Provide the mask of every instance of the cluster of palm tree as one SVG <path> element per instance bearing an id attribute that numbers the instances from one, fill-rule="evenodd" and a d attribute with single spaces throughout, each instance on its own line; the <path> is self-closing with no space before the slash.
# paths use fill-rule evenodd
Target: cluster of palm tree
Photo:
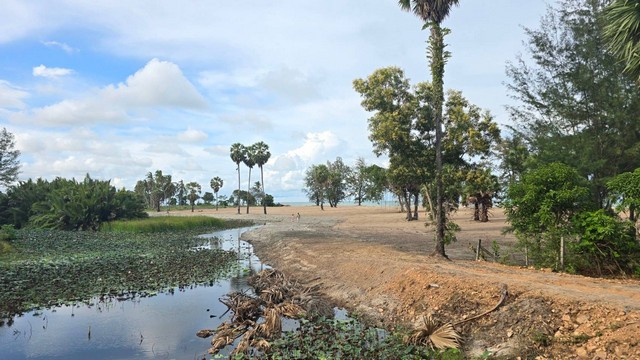
<path id="1" fill-rule="evenodd" d="M 241 180 L 240 177 L 240 163 L 244 163 L 249 168 L 247 192 L 250 193 L 251 177 L 251 170 L 256 164 L 260 169 L 261 175 L 261 179 L 260 183 L 262 187 L 261 192 L 265 195 L 264 188 L 263 166 L 267 163 L 271 156 L 268 145 L 261 141 L 249 146 L 245 146 L 240 143 L 235 143 L 231 145 L 230 152 L 230 156 L 233 162 L 237 164 L 238 184 L 238 193 L 240 193 Z M 237 213 L 240 214 L 240 198 L 238 195 L 237 200 Z M 266 202 L 263 201 L 263 213 L 267 215 Z M 249 214 L 249 202 L 247 202 L 246 213 Z"/>

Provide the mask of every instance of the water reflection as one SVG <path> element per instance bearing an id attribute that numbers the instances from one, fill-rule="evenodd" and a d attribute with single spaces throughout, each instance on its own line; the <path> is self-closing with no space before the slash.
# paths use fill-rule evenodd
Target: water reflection
<path id="1" fill-rule="evenodd" d="M 89 305 L 62 306 L 28 313 L 15 317 L 13 325 L 0 327 L 0 358 L 4 360 L 25 359 L 172 359 L 177 358 L 202 359 L 210 346 L 209 339 L 202 339 L 195 336 L 196 331 L 207 328 L 214 330 L 222 320 L 227 320 L 230 314 L 220 317 L 228 309 L 217 300 L 227 292 L 247 290 L 246 277 L 264 267 L 253 253 L 251 245 L 239 240 L 242 233 L 255 227 L 222 231 L 202 236 L 206 246 L 236 251 L 238 255 L 238 265 L 229 277 L 210 286 L 200 286 L 184 290 L 178 289 L 152 297 L 121 301 L 113 300 L 105 302 L 94 299 Z"/>

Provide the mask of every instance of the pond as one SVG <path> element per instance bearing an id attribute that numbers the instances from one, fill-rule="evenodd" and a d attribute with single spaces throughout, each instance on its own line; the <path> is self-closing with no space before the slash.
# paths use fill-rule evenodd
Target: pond
<path id="1" fill-rule="evenodd" d="M 195 336 L 196 332 L 202 329 L 214 329 L 224 320 L 229 318 L 230 314 L 223 315 L 227 308 L 217 300 L 231 291 L 248 290 L 247 277 L 251 274 L 266 268 L 253 253 L 252 245 L 239 239 L 241 234 L 256 227 L 246 227 L 221 231 L 201 236 L 211 240 L 200 248 L 219 248 L 238 252 L 238 265 L 227 279 L 221 280 L 210 286 L 195 286 L 182 290 L 176 288 L 154 296 L 119 301 L 115 299 L 101 302 L 97 297 L 88 303 L 57 307 L 29 312 L 11 319 L 12 325 L 0 326 L 0 356 L 3 360 L 28 359 L 202 359 L 210 346 L 210 339 L 202 339 Z"/>

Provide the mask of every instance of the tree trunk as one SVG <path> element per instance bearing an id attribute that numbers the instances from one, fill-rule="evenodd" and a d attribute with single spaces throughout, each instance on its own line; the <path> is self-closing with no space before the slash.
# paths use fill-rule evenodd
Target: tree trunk
<path id="1" fill-rule="evenodd" d="M 400 194 L 396 194 L 398 198 L 398 201 L 400 205 L 400 211 L 401 213 L 405 211 L 405 204 L 404 200 Z"/>
<path id="2" fill-rule="evenodd" d="M 237 212 L 238 216 L 241 212 L 240 211 L 240 188 L 241 184 L 240 173 L 239 163 L 237 163 L 238 167 L 237 166 L 238 176 L 238 185 L 237 204 Z"/>
<path id="3" fill-rule="evenodd" d="M 413 220 L 418 220 L 419 215 L 418 214 L 419 195 L 419 193 L 414 193 L 414 209 Z"/>
<path id="4" fill-rule="evenodd" d="M 470 201 L 473 203 L 474 207 L 474 211 L 473 220 L 476 221 L 480 221 L 480 211 L 479 204 L 480 200 L 478 194 L 474 195 L 476 196 L 472 196 L 468 197 L 467 201 L 469 202 Z"/>
<path id="5" fill-rule="evenodd" d="M 445 220 L 444 197 L 442 166 L 442 116 L 444 97 L 443 91 L 444 61 L 445 61 L 443 52 L 444 46 L 444 36 L 440 24 L 435 23 L 431 25 L 431 65 L 432 81 L 434 92 L 434 119 L 436 131 L 435 138 L 436 166 L 436 198 L 437 208 L 436 213 L 437 217 L 436 222 L 436 242 L 434 254 L 447 258 L 445 251 Z"/>
<path id="6" fill-rule="evenodd" d="M 408 191 L 405 191 L 404 194 L 406 209 L 407 213 L 406 220 L 408 221 L 412 221 L 413 219 L 411 207 L 411 196 Z"/>
<path id="7" fill-rule="evenodd" d="M 246 213 L 249 214 L 250 198 L 249 199 L 250 193 L 250 186 L 251 172 L 252 168 L 250 167 L 249 166 L 248 181 L 247 193 L 247 197 L 246 201 L 247 201 Z"/>
<path id="8" fill-rule="evenodd" d="M 430 190 L 427 184 L 425 184 L 426 192 L 426 196 L 429 207 L 429 211 L 431 218 L 432 221 L 435 221 L 436 217 L 435 210 L 431 197 Z"/>
<path id="9" fill-rule="evenodd" d="M 264 188 L 263 171 L 263 167 L 261 166 L 260 165 L 261 177 L 262 192 L 263 198 L 263 212 L 266 216 L 267 213 L 266 200 L 266 194 Z"/>

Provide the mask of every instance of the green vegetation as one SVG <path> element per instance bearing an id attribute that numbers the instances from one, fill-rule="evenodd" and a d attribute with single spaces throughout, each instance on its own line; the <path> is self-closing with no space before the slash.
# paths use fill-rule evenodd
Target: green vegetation
<path id="1" fill-rule="evenodd" d="M 250 225 L 246 222 L 236 221 L 228 221 L 206 216 L 157 216 L 144 219 L 132 220 L 113 221 L 103 226 L 102 231 L 114 232 L 137 233 L 156 233 L 168 231 L 193 230 L 207 228 L 220 229 Z"/>
<path id="2" fill-rule="evenodd" d="M 278 360 L 293 359 L 387 359 L 407 359 L 461 360 L 465 358 L 461 351 L 454 349 L 443 351 L 434 350 L 427 346 L 411 345 L 406 345 L 404 341 L 405 331 L 400 330 L 390 334 L 375 328 L 367 327 L 355 320 L 343 321 L 339 320 L 321 319 L 314 321 L 303 320 L 300 323 L 300 330 L 293 332 L 286 332 L 283 337 L 272 342 L 270 348 L 266 349 L 264 353 L 236 354 L 230 358 L 237 360 L 254 358 Z M 218 355 L 213 358 L 226 358 L 226 355 Z"/>
<path id="3" fill-rule="evenodd" d="M 7 186 L 15 181 L 19 172 L 19 166 L 18 158 L 20 154 L 20 151 L 15 149 L 15 139 L 14 135 L 6 130 L 6 128 L 2 128 L 0 132 L 0 186 Z"/>
<path id="4" fill-rule="evenodd" d="M 43 179 L 23 181 L 9 188 L 6 194 L 0 193 L 0 224 L 10 224 L 18 228 L 27 227 L 46 228 L 64 230 L 98 230 L 102 223 L 114 220 L 125 219 L 143 218 L 147 216 L 142 198 L 133 192 L 124 189 L 118 190 L 107 181 L 95 180 L 88 175 L 81 181 L 57 178 L 51 182 Z"/>
<path id="5" fill-rule="evenodd" d="M 238 223 L 223 223 L 215 218 L 213 222 L 197 219 L 172 217 L 170 222 L 161 222 L 154 219 L 119 223 L 117 231 L 86 232 L 32 229 L 20 229 L 11 244 L 13 251 L 0 254 L 0 319 L 35 308 L 88 300 L 94 296 L 123 298 L 152 295 L 163 290 L 173 291 L 174 287 L 186 287 L 195 284 L 211 284 L 222 276 L 231 266 L 237 255 L 219 250 L 194 250 L 205 241 L 195 236 L 203 231 L 203 225 L 209 230 L 241 225 Z"/>

